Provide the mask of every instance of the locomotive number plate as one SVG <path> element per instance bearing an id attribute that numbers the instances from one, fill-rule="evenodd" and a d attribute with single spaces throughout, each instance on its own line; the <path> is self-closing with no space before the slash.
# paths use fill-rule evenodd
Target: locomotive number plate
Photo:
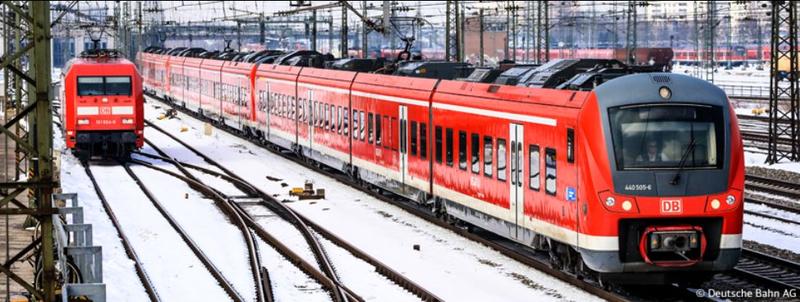
<path id="1" fill-rule="evenodd" d="M 662 199 L 661 201 L 660 208 L 660 212 L 663 214 L 678 214 L 682 213 L 682 200 L 678 199 Z"/>

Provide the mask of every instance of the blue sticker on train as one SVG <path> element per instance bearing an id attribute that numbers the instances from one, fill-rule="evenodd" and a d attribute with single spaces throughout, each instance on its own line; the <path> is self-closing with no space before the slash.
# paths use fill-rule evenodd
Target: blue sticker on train
<path id="1" fill-rule="evenodd" d="M 577 197 L 576 189 L 572 187 L 567 187 L 566 190 L 566 197 L 568 201 L 576 201 Z"/>

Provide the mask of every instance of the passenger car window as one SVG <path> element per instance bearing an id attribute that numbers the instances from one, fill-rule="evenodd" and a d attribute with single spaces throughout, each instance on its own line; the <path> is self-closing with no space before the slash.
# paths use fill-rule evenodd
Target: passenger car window
<path id="1" fill-rule="evenodd" d="M 446 150 L 445 154 L 446 162 L 447 166 L 453 166 L 453 129 L 451 128 L 446 128 L 445 133 L 445 146 Z"/>
<path id="2" fill-rule="evenodd" d="M 506 172 L 507 161 L 506 148 L 506 140 L 498 138 L 497 141 L 497 180 L 505 181 L 507 177 Z"/>
<path id="3" fill-rule="evenodd" d="M 354 139 L 358 139 L 359 127 L 358 110 L 353 110 L 353 117 L 352 115 L 353 123 L 353 127 L 352 131 L 353 137 Z"/>
<path id="4" fill-rule="evenodd" d="M 471 169 L 473 173 L 480 174 L 480 164 L 479 160 L 480 154 L 479 156 L 480 150 L 480 136 L 475 133 L 471 133 Z"/>
<path id="5" fill-rule="evenodd" d="M 540 150 L 538 145 L 529 145 L 529 187 L 534 190 L 539 191 L 540 189 Z"/>
<path id="6" fill-rule="evenodd" d="M 365 112 L 363 111 L 359 111 L 361 123 L 360 124 L 360 138 L 363 142 L 365 139 Z"/>
<path id="7" fill-rule="evenodd" d="M 489 177 L 493 177 L 493 140 L 491 136 L 484 136 L 484 175 Z"/>
<path id="8" fill-rule="evenodd" d="M 467 170 L 467 135 L 465 131 L 459 131 L 459 168 L 463 170 Z"/>
<path id="9" fill-rule="evenodd" d="M 375 116 L 375 141 L 376 145 L 381 145 L 382 141 L 382 130 L 381 115 L 377 114 Z"/>
<path id="10" fill-rule="evenodd" d="M 546 169 L 545 184 L 546 193 L 555 196 L 557 188 L 556 183 L 556 149 L 546 148 L 545 151 L 545 165 Z"/>
<path id="11" fill-rule="evenodd" d="M 373 143 L 373 132 L 374 116 L 372 112 L 368 113 L 368 118 L 367 120 L 368 124 L 368 143 Z"/>

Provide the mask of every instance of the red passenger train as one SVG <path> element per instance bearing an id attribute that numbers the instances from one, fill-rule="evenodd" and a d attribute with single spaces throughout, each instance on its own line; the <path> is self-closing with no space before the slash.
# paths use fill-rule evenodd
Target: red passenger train
<path id="1" fill-rule="evenodd" d="M 125 156 L 132 150 L 141 148 L 143 144 L 143 100 L 142 80 L 135 65 L 131 62 L 121 57 L 114 50 L 94 50 L 85 52 L 79 57 L 69 61 L 63 69 L 61 97 L 63 104 L 61 112 L 66 146 L 86 156 L 96 155 Z"/>
<path id="2" fill-rule="evenodd" d="M 539 250 L 549 251 L 554 263 L 566 269 L 601 275 L 603 279 L 631 282 L 699 281 L 714 273 L 732 268 L 737 262 L 741 250 L 744 177 L 743 150 L 736 117 L 723 91 L 706 81 L 670 73 L 635 74 L 616 78 L 588 91 L 535 88 L 407 77 L 315 68 L 188 58 L 154 53 L 139 54 L 150 92 L 263 141 L 293 151 L 298 155 L 342 171 L 354 179 L 425 204 L 446 217 L 477 226 Z"/>

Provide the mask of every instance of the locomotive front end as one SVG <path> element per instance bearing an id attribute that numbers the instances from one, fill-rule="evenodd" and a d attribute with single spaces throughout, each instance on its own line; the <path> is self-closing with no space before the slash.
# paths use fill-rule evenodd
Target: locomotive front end
<path id="1" fill-rule="evenodd" d="M 588 233 L 579 248 L 587 267 L 610 276 L 619 275 L 633 282 L 680 282 L 682 278 L 701 278 L 710 276 L 714 272 L 730 269 L 738 262 L 741 246 L 744 178 L 743 151 L 736 117 L 723 91 L 706 81 L 677 74 L 653 73 L 626 76 L 607 82 L 594 90 L 594 102 L 584 114 L 590 123 L 589 115 L 595 114 L 597 123 L 603 126 L 587 130 L 586 150 L 588 160 L 597 162 L 582 179 L 587 197 L 582 232 Z M 592 238 L 605 238 L 608 244 L 599 248 L 592 245 Z"/>

